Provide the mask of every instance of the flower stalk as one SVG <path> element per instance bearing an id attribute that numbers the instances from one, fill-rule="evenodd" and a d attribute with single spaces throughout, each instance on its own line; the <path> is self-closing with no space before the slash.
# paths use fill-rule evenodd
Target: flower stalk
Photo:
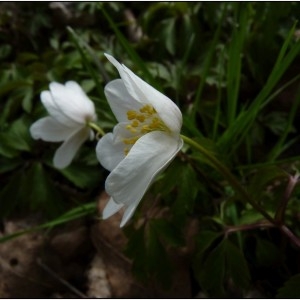
<path id="1" fill-rule="evenodd" d="M 196 149 L 204 155 L 213 165 L 230 183 L 234 189 L 238 192 L 244 201 L 250 204 L 268 220 L 272 223 L 274 223 L 274 221 L 272 217 L 266 212 L 263 209 L 259 204 L 254 201 L 253 201 L 244 188 L 243 188 L 235 177 L 225 165 L 220 162 L 217 158 L 209 153 L 206 149 L 196 142 L 190 138 L 187 137 L 183 135 L 181 135 L 181 137 L 185 143 L 191 146 Z"/>
<path id="2" fill-rule="evenodd" d="M 93 129 L 97 132 L 97 136 L 104 136 L 105 134 L 104 130 L 96 124 L 92 122 L 90 122 L 86 124 L 88 125 L 88 126 Z"/>
<path id="3" fill-rule="evenodd" d="M 192 139 L 185 136 L 181 134 L 181 137 L 185 143 L 191 146 L 197 150 L 209 160 L 212 164 L 230 183 L 235 190 L 241 195 L 243 200 L 248 203 L 270 222 L 271 224 L 267 225 L 269 227 L 276 227 L 287 237 L 294 243 L 294 245 L 300 248 L 300 239 L 285 225 L 281 223 L 278 223 L 278 218 L 279 216 L 282 223 L 283 221 L 283 215 L 289 198 L 298 180 L 299 175 L 293 176 L 288 185 L 284 200 L 280 210 L 277 214 L 277 218 L 272 218 L 262 207 L 251 198 L 244 188 L 243 188 L 235 177 L 226 166 L 221 163 L 216 157 L 212 155 L 203 147 Z M 265 228 L 266 224 L 262 224 Z"/>

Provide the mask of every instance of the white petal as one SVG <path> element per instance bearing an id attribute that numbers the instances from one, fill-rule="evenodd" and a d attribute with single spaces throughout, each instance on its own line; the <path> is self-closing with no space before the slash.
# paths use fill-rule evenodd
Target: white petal
<path id="1" fill-rule="evenodd" d="M 31 125 L 30 130 L 31 135 L 35 139 L 41 139 L 45 141 L 52 142 L 59 142 L 63 141 L 69 137 L 75 129 L 64 126 L 60 123 L 56 122 L 58 121 L 51 117 L 45 117 L 40 119 Z"/>
<path id="2" fill-rule="evenodd" d="M 123 122 L 128 121 L 127 118 L 127 111 L 132 110 L 137 110 L 139 109 L 143 106 L 133 98 L 132 97 L 128 92 L 122 80 L 121 79 L 117 79 L 110 82 L 105 86 L 105 90 L 104 91 L 112 111 L 116 117 L 119 122 Z"/>
<path id="3" fill-rule="evenodd" d="M 56 82 L 52 82 L 49 86 L 53 100 L 56 105 L 62 113 L 74 121 L 80 124 L 85 124 L 89 120 L 93 120 L 95 117 L 95 111 L 93 102 L 88 98 L 78 84 L 74 82 L 68 82 L 65 86 Z"/>
<path id="4" fill-rule="evenodd" d="M 65 83 L 66 88 L 68 89 L 71 95 L 74 94 L 72 95 L 76 94 L 77 96 L 77 98 L 80 102 L 80 106 L 81 104 L 83 108 L 84 106 L 84 112 L 89 115 L 94 116 L 93 120 L 97 119 L 96 118 L 95 111 L 95 107 L 94 102 L 89 99 L 84 91 L 78 83 L 74 81 L 69 81 Z"/>
<path id="5" fill-rule="evenodd" d="M 131 204 L 131 205 L 126 208 L 121 222 L 120 225 L 120 227 L 122 227 L 127 223 L 134 213 L 139 203 L 139 201 L 136 201 Z"/>
<path id="6" fill-rule="evenodd" d="M 107 178 L 105 184 L 107 193 L 112 197 L 116 203 L 123 204 L 129 206 L 134 203 L 137 205 L 152 182 L 157 174 L 167 166 L 181 148 L 183 144 L 182 140 L 179 137 L 175 138 L 163 132 L 155 131 L 145 135 L 138 140 L 131 149 L 129 153 L 113 170 Z"/>
<path id="7" fill-rule="evenodd" d="M 124 151 L 124 144 L 121 140 L 119 141 L 114 141 L 114 135 L 111 133 L 107 133 L 109 134 L 104 135 L 99 141 L 96 147 L 96 151 L 97 157 L 101 165 L 108 170 L 111 171 L 116 167 L 125 156 Z"/>
<path id="8" fill-rule="evenodd" d="M 57 168 L 62 169 L 68 166 L 71 162 L 75 156 L 77 151 L 84 142 L 84 141 L 88 139 L 90 134 L 90 129 L 85 127 L 83 128 L 82 128 L 78 131 L 74 132 L 56 151 L 54 157 L 54 166 Z"/>
<path id="9" fill-rule="evenodd" d="M 41 94 L 41 100 L 46 109 L 50 115 L 52 117 L 56 120 L 63 125 L 74 129 L 74 127 L 78 126 L 78 122 L 75 122 L 60 109 L 53 100 L 51 93 L 48 91 L 43 91 Z"/>
<path id="10" fill-rule="evenodd" d="M 182 123 L 182 115 L 179 109 L 174 102 L 160 92 L 144 81 L 125 66 L 120 64 L 118 61 L 111 56 L 107 54 L 105 54 L 112 64 L 117 68 L 126 88 L 128 92 L 136 101 L 152 105 L 156 110 L 160 117 L 169 128 L 172 132 L 179 133 L 181 129 Z"/>
<path id="11" fill-rule="evenodd" d="M 102 216 L 103 219 L 107 219 L 108 218 L 120 210 L 123 206 L 123 204 L 119 204 L 115 203 L 113 199 L 111 198 L 110 198 L 103 211 Z"/>

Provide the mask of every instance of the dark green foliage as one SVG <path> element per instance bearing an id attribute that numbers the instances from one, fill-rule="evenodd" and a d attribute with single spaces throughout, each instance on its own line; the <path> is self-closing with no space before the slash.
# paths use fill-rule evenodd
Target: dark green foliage
<path id="1" fill-rule="evenodd" d="M 286 281 L 283 287 L 279 289 L 278 293 L 276 298 L 280 299 L 284 298 L 291 299 L 299 299 L 300 295 L 299 285 L 300 283 L 300 274 L 298 274 L 293 276 L 287 281 Z"/>
<path id="2" fill-rule="evenodd" d="M 40 212 L 46 222 L 36 229 L 50 228 L 81 217 L 96 215 L 95 197 L 103 190 L 106 172 L 100 165 L 95 154 L 96 141 L 88 141 L 80 150 L 71 166 L 63 170 L 54 170 L 52 162 L 54 152 L 60 144 L 32 140 L 28 129 L 32 123 L 47 114 L 40 101 L 40 94 L 53 81 L 63 83 L 69 80 L 76 80 L 95 103 L 99 125 L 108 133 L 117 122 L 111 113 L 103 91 L 105 83 L 118 77 L 117 71 L 104 57 L 103 53 L 109 53 L 178 104 L 183 116 L 182 133 L 200 144 L 210 156 L 217 158 L 228 170 L 246 192 L 246 196 L 231 183 L 233 179 L 222 175 L 209 157 L 186 145 L 164 172 L 160 174 L 134 216 L 132 225 L 124 229 L 129 240 L 125 252 L 132 260 L 134 274 L 144 282 L 152 281 L 165 288 L 171 287 L 176 262 L 172 261 L 172 253 L 188 252 L 187 266 L 197 290 L 202 290 L 207 297 L 223 298 L 248 297 L 252 291 L 259 291 L 262 297 L 299 298 L 299 249 L 284 233 L 281 226 L 286 225 L 295 236 L 300 236 L 299 214 L 300 196 L 298 183 L 289 190 L 290 177 L 298 173 L 299 167 L 299 61 L 300 48 L 298 24 L 300 5 L 296 2 L 205 2 L 201 3 L 175 2 L 126 2 L 100 3 L 92 2 L 64 3 L 67 13 L 49 3 L 27 4 L 29 3 L 0 3 L 0 218 L 8 218 L 32 212 Z M 271 219 L 283 210 L 284 217 L 271 224 L 260 212 L 265 211 Z M 124 17 L 126 8 L 135 16 L 133 20 Z M 195 232 L 190 232 L 190 223 L 196 224 Z M 2 237 L 2 242 L 13 237 Z M 143 211 L 149 207 L 150 214 Z"/>
<path id="3" fill-rule="evenodd" d="M 224 239 L 214 247 L 211 247 L 212 239 L 216 237 L 212 232 L 207 232 L 198 238 L 204 238 L 206 242 L 204 246 L 204 242 L 200 243 L 200 247 L 196 262 L 196 266 L 194 269 L 197 277 L 198 277 L 201 288 L 211 297 L 217 298 L 222 297 L 230 297 L 230 293 L 244 291 L 248 290 L 250 283 L 250 275 L 247 263 L 241 251 L 231 242 L 227 239 Z M 208 254 L 203 253 L 209 246 L 211 249 Z M 229 286 L 233 284 L 233 287 Z"/>

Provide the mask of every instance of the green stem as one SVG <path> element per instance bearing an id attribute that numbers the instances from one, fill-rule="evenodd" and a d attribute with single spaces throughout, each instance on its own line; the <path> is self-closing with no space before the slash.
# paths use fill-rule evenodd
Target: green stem
<path id="1" fill-rule="evenodd" d="M 212 164 L 230 183 L 235 190 L 241 195 L 243 199 L 247 202 L 262 215 L 273 224 L 274 224 L 274 220 L 273 219 L 259 204 L 254 201 L 253 201 L 244 188 L 243 188 L 235 177 L 226 166 L 222 164 L 219 160 L 203 147 L 199 144 L 190 138 L 187 137 L 183 135 L 181 135 L 182 138 L 185 143 L 191 146 L 196 149 L 204 155 Z"/>
<path id="2" fill-rule="evenodd" d="M 87 125 L 91 128 L 95 130 L 99 135 L 104 136 L 105 134 L 105 133 L 102 128 L 101 128 L 96 124 L 92 122 L 89 122 Z"/>

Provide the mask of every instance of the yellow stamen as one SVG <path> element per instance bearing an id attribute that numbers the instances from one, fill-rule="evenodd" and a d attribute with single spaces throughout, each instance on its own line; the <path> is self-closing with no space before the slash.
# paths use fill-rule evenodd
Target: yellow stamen
<path id="1" fill-rule="evenodd" d="M 132 145 L 140 138 L 138 137 L 131 137 L 133 138 L 129 138 L 123 139 L 124 144 L 128 145 Z"/>
<path id="2" fill-rule="evenodd" d="M 133 110 L 129 110 L 128 112 L 127 110 L 127 116 L 128 120 L 132 120 L 136 118 L 137 112 Z"/>
<path id="3" fill-rule="evenodd" d="M 138 127 L 139 125 L 139 124 L 138 120 L 133 120 L 131 124 L 132 127 Z"/>
<path id="4" fill-rule="evenodd" d="M 144 122 L 146 118 L 143 114 L 138 114 L 136 117 L 137 120 L 141 122 Z"/>
<path id="5" fill-rule="evenodd" d="M 124 154 L 127 155 L 132 147 L 139 138 L 145 134 L 149 133 L 153 131 L 163 131 L 170 132 L 169 128 L 165 124 L 159 117 L 156 111 L 153 106 L 147 104 L 140 108 L 139 111 L 131 110 L 127 111 L 127 119 L 132 123 L 125 125 L 127 130 L 135 136 L 123 139 L 124 144 L 129 146 L 124 148 Z"/>

